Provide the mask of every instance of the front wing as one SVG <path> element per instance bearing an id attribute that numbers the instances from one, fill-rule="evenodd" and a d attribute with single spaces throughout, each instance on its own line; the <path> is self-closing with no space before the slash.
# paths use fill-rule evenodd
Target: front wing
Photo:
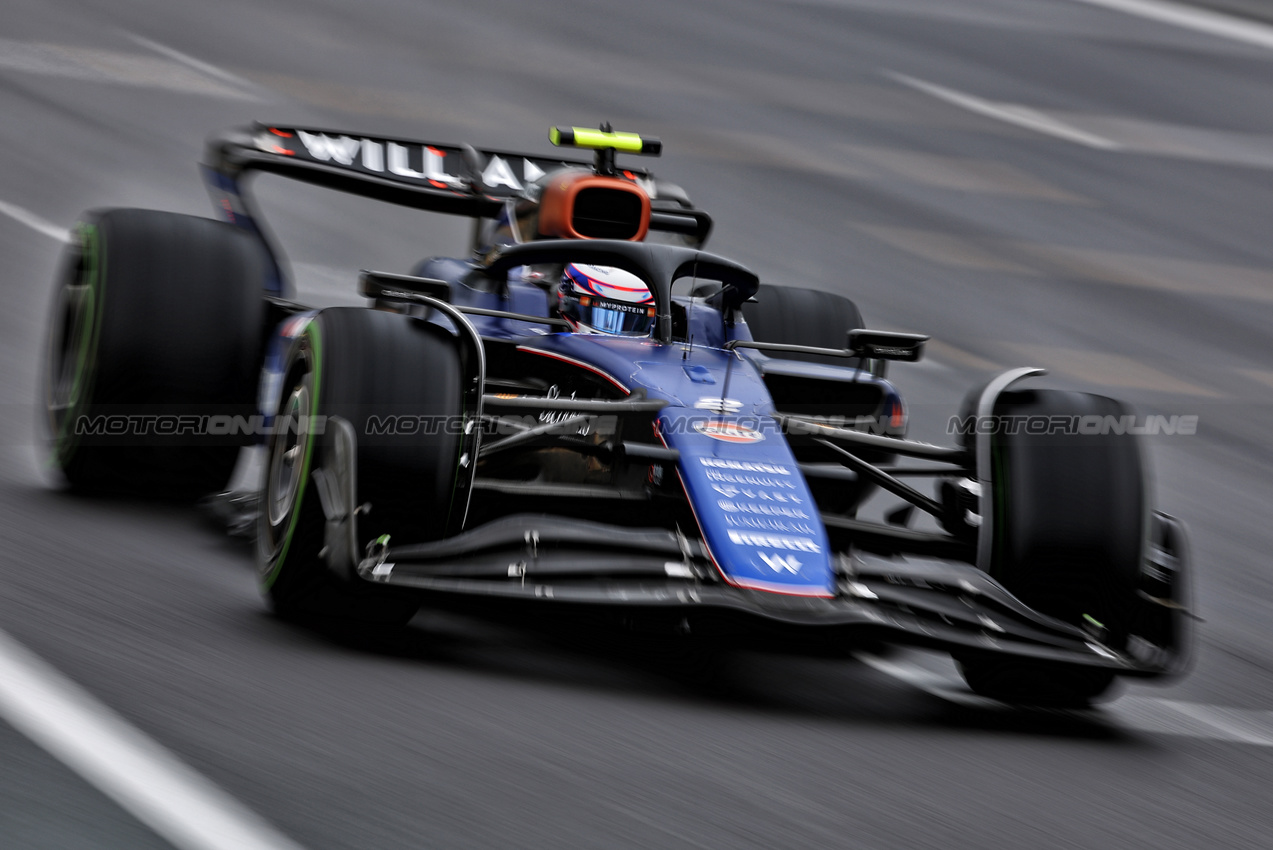
<path id="1" fill-rule="evenodd" d="M 365 581 L 422 592 L 430 597 L 465 597 L 470 607 L 511 603 L 619 609 L 630 615 L 670 615 L 686 629 L 697 632 L 699 623 L 736 635 L 759 634 L 825 643 L 868 635 L 888 641 L 948 650 L 986 652 L 1111 670 L 1122 675 L 1148 677 L 1180 672 L 1186 660 L 1180 650 L 1136 641 L 1120 651 L 1103 644 L 1097 635 L 1032 610 L 985 573 L 970 565 L 925 559 L 839 558 L 835 597 L 824 598 L 792 596 L 730 586 L 707 559 L 700 543 L 663 529 L 633 529 L 540 515 L 517 515 L 436 543 L 400 547 L 378 544 L 357 567 L 357 575 Z M 1177 603 L 1172 614 L 1185 629 L 1189 614 Z M 1183 562 L 1168 565 L 1183 575 Z"/>

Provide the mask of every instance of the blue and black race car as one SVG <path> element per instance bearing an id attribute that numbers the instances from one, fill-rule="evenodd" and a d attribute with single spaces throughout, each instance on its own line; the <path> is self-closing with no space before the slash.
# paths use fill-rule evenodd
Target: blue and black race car
<path id="1" fill-rule="evenodd" d="M 616 154 L 658 154 L 658 140 L 602 129 L 553 129 L 554 144 L 593 150 L 593 162 L 263 124 L 212 139 L 204 170 L 224 222 L 143 210 L 94 211 L 78 227 L 56 295 L 45 381 L 52 461 L 75 487 L 188 494 L 222 488 L 245 445 L 265 445 L 261 488 L 242 499 L 254 508 L 261 583 L 274 610 L 291 618 L 402 624 L 423 604 L 502 618 L 569 616 L 764 647 L 843 648 L 862 638 L 948 649 L 976 692 L 1013 702 L 1078 706 L 1103 693 L 1118 676 L 1157 677 L 1182 672 L 1189 654 L 1188 572 L 1181 524 L 1151 509 L 1140 447 L 1117 400 L 1033 386 L 1038 369 L 1009 370 L 968 395 L 958 444 L 943 447 L 905 439 L 906 411 L 886 366 L 920 359 L 926 336 L 868 330 L 852 302 L 827 292 L 763 285 L 747 267 L 702 249 L 713 222 L 679 187 L 616 161 Z M 257 172 L 270 172 L 400 205 L 472 218 L 475 227 L 467 256 L 424 259 L 410 275 L 365 271 L 359 282 L 370 308 L 311 309 L 297 302 L 246 188 Z M 860 518 L 859 509 L 870 496 L 897 501 L 880 522 Z"/>

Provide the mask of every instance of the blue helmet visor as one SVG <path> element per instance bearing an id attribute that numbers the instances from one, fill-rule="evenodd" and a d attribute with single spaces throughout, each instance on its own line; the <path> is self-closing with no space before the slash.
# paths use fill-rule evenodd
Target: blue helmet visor
<path id="1" fill-rule="evenodd" d="M 632 336 L 648 336 L 655 325 L 655 307 L 651 304 L 634 304 L 605 300 L 594 297 L 582 296 L 578 303 L 578 323 L 590 330 L 612 334 Z"/>

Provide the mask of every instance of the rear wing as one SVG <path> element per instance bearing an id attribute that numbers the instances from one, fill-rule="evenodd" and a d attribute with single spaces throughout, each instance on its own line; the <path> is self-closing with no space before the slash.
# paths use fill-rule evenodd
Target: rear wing
<path id="1" fill-rule="evenodd" d="M 527 184 L 549 172 L 564 167 L 589 168 L 587 161 L 492 150 L 478 150 L 470 146 L 342 133 L 326 130 L 258 125 L 249 129 L 232 131 L 209 140 L 206 155 L 206 166 L 221 175 L 236 178 L 250 171 L 264 171 L 404 206 L 445 213 L 476 217 L 496 215 L 506 199 L 518 196 Z M 650 191 L 653 182 L 647 171 L 628 169 L 625 176 Z"/>
<path id="2" fill-rule="evenodd" d="M 230 221 L 265 237 L 241 180 L 251 172 L 269 172 L 321 186 L 411 208 L 475 218 L 494 218 L 509 200 L 520 196 L 528 184 L 559 168 L 592 169 L 592 163 L 569 158 L 477 148 L 470 146 L 337 132 L 328 130 L 258 124 L 217 135 L 207 142 L 203 172 L 218 211 Z M 702 245 L 711 229 L 711 216 L 691 206 L 687 195 L 678 186 L 655 179 L 647 169 L 623 167 L 615 174 L 640 186 L 651 197 L 651 229 L 688 235 Z"/>

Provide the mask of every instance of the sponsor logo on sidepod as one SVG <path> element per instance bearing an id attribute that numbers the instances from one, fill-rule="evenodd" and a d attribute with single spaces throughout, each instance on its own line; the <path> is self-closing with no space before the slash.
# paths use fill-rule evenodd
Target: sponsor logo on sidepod
<path id="1" fill-rule="evenodd" d="M 725 442 L 738 444 L 755 443 L 764 440 L 764 435 L 755 430 L 739 424 L 718 420 L 711 420 L 704 422 L 694 422 L 694 429 L 711 438 Z"/>

